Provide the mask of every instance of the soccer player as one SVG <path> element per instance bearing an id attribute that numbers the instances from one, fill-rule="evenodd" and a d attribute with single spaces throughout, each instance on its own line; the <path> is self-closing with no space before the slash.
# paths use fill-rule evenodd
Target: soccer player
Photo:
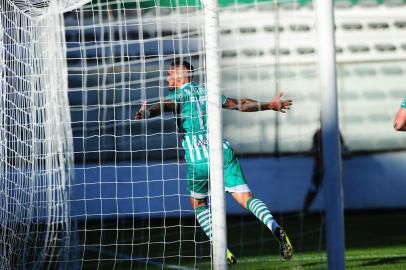
<path id="1" fill-rule="evenodd" d="M 167 76 L 168 89 L 172 92 L 167 95 L 162 104 L 155 103 L 148 106 L 145 101 L 136 115 L 135 119 L 144 119 L 160 115 L 162 106 L 164 111 L 174 113 L 177 120 L 177 127 L 183 138 L 182 145 L 185 151 L 185 159 L 187 163 L 187 188 L 190 193 L 190 201 L 196 215 L 198 222 L 207 236 L 211 239 L 211 216 L 207 205 L 209 170 L 208 158 L 207 119 L 206 105 L 207 97 L 207 90 L 204 86 L 192 84 L 193 66 L 189 63 L 180 59 L 175 59 L 169 68 Z M 290 260 L 293 253 L 292 245 L 286 233 L 278 224 L 265 204 L 259 199 L 253 196 L 247 184 L 239 162 L 228 141 L 223 140 L 224 166 L 224 182 L 225 188 L 240 205 L 250 211 L 271 230 L 280 243 L 280 252 L 283 259 Z M 284 113 L 291 107 L 293 101 L 280 99 L 284 93 L 280 93 L 268 102 L 260 102 L 249 99 L 237 99 L 222 97 L 222 108 L 246 112 L 251 112 L 267 110 L 272 110 Z M 236 264 L 236 257 L 227 249 L 227 259 L 229 264 Z"/>
<path id="2" fill-rule="evenodd" d="M 397 114 L 395 118 L 393 126 L 394 126 L 395 130 L 400 131 L 406 131 L 406 97 L 405 97 Z"/>

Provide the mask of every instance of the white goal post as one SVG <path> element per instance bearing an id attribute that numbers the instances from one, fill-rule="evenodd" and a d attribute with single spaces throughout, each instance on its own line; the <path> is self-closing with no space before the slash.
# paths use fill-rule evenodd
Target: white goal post
<path id="1" fill-rule="evenodd" d="M 217 0 L 203 0 L 204 12 L 206 60 L 207 88 L 208 92 L 207 99 L 208 130 L 210 165 L 210 177 L 212 222 L 213 252 L 213 268 L 217 270 L 223 270 L 228 269 L 226 256 L 227 248 L 227 231 L 225 207 L 224 181 L 219 181 L 219 179 L 224 179 L 223 172 L 223 130 L 221 97 L 222 95 L 221 84 L 219 34 L 219 22 L 218 5 Z"/>

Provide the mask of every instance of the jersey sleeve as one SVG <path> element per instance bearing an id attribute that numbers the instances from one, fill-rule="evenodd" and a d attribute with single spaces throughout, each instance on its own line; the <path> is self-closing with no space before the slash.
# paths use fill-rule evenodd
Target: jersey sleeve
<path id="1" fill-rule="evenodd" d="M 227 97 L 223 95 L 222 96 L 222 105 L 224 105 L 226 103 Z"/>
<path id="2" fill-rule="evenodd" d="M 406 97 L 405 97 L 401 105 L 401 108 L 406 108 Z"/>
<path id="3" fill-rule="evenodd" d="M 174 101 L 176 103 L 180 102 L 181 100 L 181 95 L 177 92 L 179 91 L 175 91 L 171 92 L 164 98 L 167 99 Z"/>

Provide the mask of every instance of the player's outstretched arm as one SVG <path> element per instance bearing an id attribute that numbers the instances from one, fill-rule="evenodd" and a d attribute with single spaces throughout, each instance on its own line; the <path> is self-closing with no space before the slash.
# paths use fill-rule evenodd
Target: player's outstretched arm
<path id="1" fill-rule="evenodd" d="M 236 110 L 243 112 L 251 112 L 267 110 L 272 110 L 279 111 L 284 113 L 289 110 L 292 104 L 292 100 L 288 99 L 287 100 L 281 99 L 284 93 L 280 91 L 271 101 L 265 102 L 260 102 L 255 100 L 249 99 L 239 99 L 227 98 L 225 104 L 224 102 L 223 108 L 227 109 Z"/>
<path id="2" fill-rule="evenodd" d="M 168 99 L 164 100 L 162 105 L 160 104 L 162 103 L 158 102 L 151 104 L 149 108 L 148 105 L 146 101 L 145 100 L 137 113 L 136 112 L 135 118 L 136 120 L 145 119 L 146 119 L 160 115 L 161 111 L 161 107 L 163 107 L 164 111 L 166 112 L 170 112 L 175 110 L 175 104 L 172 100 Z"/>
<path id="3" fill-rule="evenodd" d="M 395 130 L 400 131 L 406 131 L 406 108 L 400 108 L 397 114 L 396 115 L 393 126 L 394 126 Z"/>

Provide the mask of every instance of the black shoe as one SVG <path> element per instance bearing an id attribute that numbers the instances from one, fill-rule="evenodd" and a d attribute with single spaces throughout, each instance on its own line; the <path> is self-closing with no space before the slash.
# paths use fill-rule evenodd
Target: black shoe
<path id="1" fill-rule="evenodd" d="M 237 262 L 236 258 L 233 254 L 232 252 L 227 249 L 227 262 L 229 266 L 231 266 L 237 264 Z"/>
<path id="2" fill-rule="evenodd" d="M 289 239 L 286 233 L 281 227 L 275 229 L 275 235 L 278 240 L 279 240 L 280 244 L 280 253 L 283 259 L 285 260 L 289 260 L 292 258 L 293 254 L 293 248 Z"/>

